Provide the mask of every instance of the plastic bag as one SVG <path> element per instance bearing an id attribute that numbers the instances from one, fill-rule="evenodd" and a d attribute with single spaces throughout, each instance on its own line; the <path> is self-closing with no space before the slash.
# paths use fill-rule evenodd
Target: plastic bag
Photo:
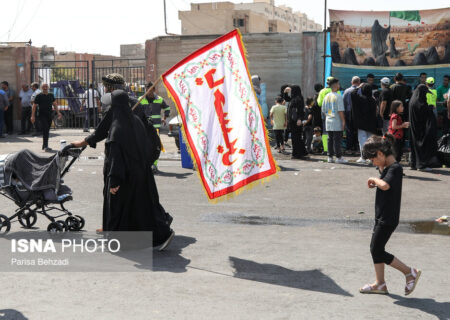
<path id="1" fill-rule="evenodd" d="M 441 137 L 438 141 L 438 156 L 441 162 L 448 167 L 449 165 L 450 167 L 450 134 L 445 134 L 445 135 Z"/>

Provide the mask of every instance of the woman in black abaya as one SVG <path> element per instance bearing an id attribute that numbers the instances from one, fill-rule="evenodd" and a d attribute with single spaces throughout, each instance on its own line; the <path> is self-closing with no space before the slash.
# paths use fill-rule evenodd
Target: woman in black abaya
<path id="1" fill-rule="evenodd" d="M 437 126 L 436 119 L 433 113 L 433 108 L 427 104 L 426 95 L 429 91 L 425 84 L 420 84 L 414 91 L 409 103 L 409 115 L 411 139 L 411 169 L 423 169 L 427 170 L 431 167 L 438 165 L 437 154 Z"/>
<path id="2" fill-rule="evenodd" d="M 290 100 L 288 108 L 288 126 L 290 130 L 291 134 L 292 144 L 292 159 L 300 159 L 307 155 L 307 153 L 303 137 L 302 122 L 304 115 L 304 100 L 301 91 L 300 87 L 298 85 L 294 85 L 290 87 L 291 89 L 290 96 Z"/>
<path id="3" fill-rule="evenodd" d="M 371 85 L 365 83 L 359 88 L 355 88 L 351 93 L 352 108 L 351 111 L 351 120 L 358 133 L 358 139 L 361 152 L 361 158 L 356 162 L 363 163 L 363 158 L 362 154 L 363 146 L 367 139 L 372 135 L 377 133 L 377 119 L 376 110 L 377 108 L 375 99 L 372 96 L 372 90 Z"/>
<path id="4" fill-rule="evenodd" d="M 164 210 L 155 197 L 157 193 L 156 186 L 151 169 L 150 155 L 147 147 L 149 143 L 145 127 L 141 120 L 133 114 L 129 105 L 129 96 L 122 90 L 116 90 L 111 94 L 112 102 L 110 112 L 112 112 L 112 121 L 105 147 L 104 186 L 104 204 L 103 231 L 153 231 L 153 245 L 157 246 L 163 244 L 167 245 L 174 235 L 167 222 L 167 218 Z"/>

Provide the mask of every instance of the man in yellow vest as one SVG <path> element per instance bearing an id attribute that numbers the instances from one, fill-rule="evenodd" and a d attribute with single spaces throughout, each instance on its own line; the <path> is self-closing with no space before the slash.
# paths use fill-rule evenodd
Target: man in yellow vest
<path id="1" fill-rule="evenodd" d="M 329 84 L 330 84 L 330 82 L 334 80 L 334 77 L 331 76 L 327 78 L 327 87 L 323 88 L 319 93 L 317 100 L 317 104 L 321 107 L 322 107 L 323 101 L 326 95 L 332 91 L 332 90 Z M 340 94 L 342 93 L 338 89 L 337 93 Z"/>
<path id="2" fill-rule="evenodd" d="M 437 108 L 436 110 L 437 102 L 437 90 L 435 89 L 433 89 L 434 83 L 435 81 L 433 77 L 428 77 L 426 80 L 426 84 L 428 88 L 431 93 L 428 93 L 426 94 L 427 102 L 428 105 L 433 107 L 433 111 L 436 117 L 437 117 Z"/>
<path id="3" fill-rule="evenodd" d="M 151 122 L 159 135 L 159 130 L 161 126 L 166 124 L 166 120 L 170 113 L 170 107 L 165 102 L 163 98 L 155 94 L 155 88 L 153 88 L 141 101 L 140 103 L 147 117 Z M 157 166 L 158 160 L 151 166 L 155 174 L 157 171 Z M 146 86 L 147 91 L 153 84 L 152 82 L 148 82 Z M 163 111 L 163 116 L 160 115 Z"/>

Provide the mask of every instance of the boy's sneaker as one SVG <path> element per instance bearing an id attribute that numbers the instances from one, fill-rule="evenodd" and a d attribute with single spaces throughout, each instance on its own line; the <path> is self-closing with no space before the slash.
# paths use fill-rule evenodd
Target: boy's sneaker
<path id="1" fill-rule="evenodd" d="M 356 161 L 356 163 L 361 164 L 366 164 L 366 160 L 361 157 Z"/>
<path id="2" fill-rule="evenodd" d="M 328 162 L 329 163 L 333 163 L 334 162 L 333 157 L 328 157 L 327 163 Z"/>
<path id="3" fill-rule="evenodd" d="M 335 162 L 335 163 L 339 164 L 343 164 L 348 163 L 348 161 L 342 157 L 338 158 L 337 158 Z"/>

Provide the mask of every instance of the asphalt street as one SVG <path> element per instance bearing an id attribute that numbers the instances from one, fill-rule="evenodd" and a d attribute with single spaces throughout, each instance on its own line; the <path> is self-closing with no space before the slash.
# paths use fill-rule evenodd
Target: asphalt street
<path id="1" fill-rule="evenodd" d="M 159 164 L 160 173 L 156 177 L 161 203 L 174 218 L 175 239 L 165 252 L 153 252 L 153 265 L 144 269 L 135 262 L 138 272 L 2 272 L 0 319 L 301 319 L 450 319 L 450 275 L 448 268 L 450 261 L 448 227 L 442 229 L 433 224 L 434 219 L 450 213 L 450 169 L 439 169 L 426 173 L 405 169 L 401 215 L 401 224 L 388 243 L 387 250 L 405 262 L 424 271 L 414 294 L 405 298 L 403 294 L 405 278 L 398 271 L 387 268 L 386 277 L 390 295 L 361 295 L 357 289 L 375 279 L 369 248 L 374 212 L 375 191 L 366 187 L 367 177 L 378 175 L 375 168 L 352 163 L 344 165 L 324 163 L 324 156 L 317 156 L 308 161 L 291 160 L 276 155 L 281 170 L 276 178 L 230 200 L 214 204 L 208 202 L 195 171 L 182 168 L 172 139 L 162 136 L 167 150 Z M 103 176 L 103 144 L 94 149 L 88 149 L 74 165 L 64 181 L 73 191 L 74 200 L 66 204 L 69 210 L 86 218 L 85 230 L 92 232 L 101 227 Z M 40 138 L 11 136 L 0 141 L 0 154 L 15 152 L 26 148 L 40 153 Z M 57 149 L 60 140 L 74 141 L 86 135 L 74 130 L 52 131 L 50 146 Z M 0 214 L 11 215 L 15 209 L 14 203 L 0 197 Z M 48 223 L 43 217 L 38 219 L 37 227 L 45 229 Z M 12 224 L 11 232 L 24 231 L 17 222 Z"/>

